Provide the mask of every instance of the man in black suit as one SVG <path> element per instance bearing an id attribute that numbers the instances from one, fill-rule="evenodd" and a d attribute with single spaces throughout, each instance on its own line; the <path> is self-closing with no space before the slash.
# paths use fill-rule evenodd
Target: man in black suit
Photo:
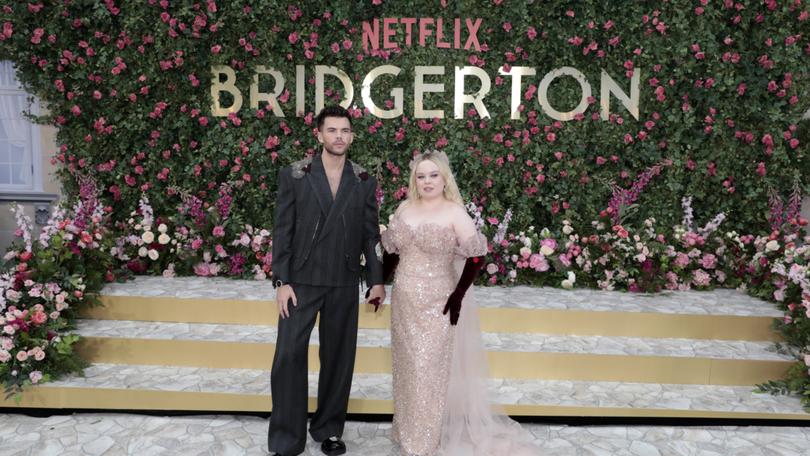
<path id="1" fill-rule="evenodd" d="M 283 168 L 278 175 L 278 189 L 273 232 L 272 267 L 280 318 L 271 378 L 272 408 L 268 441 L 270 451 L 285 456 L 303 453 L 306 443 L 307 407 L 307 356 L 310 335 L 319 311 L 320 359 L 321 365 L 318 389 L 318 404 L 310 425 L 310 433 L 326 455 L 345 454 L 346 446 L 340 439 L 343 433 L 355 358 L 358 320 L 358 287 L 361 272 L 361 253 L 365 260 L 366 284 L 371 287 L 367 301 L 378 303 L 384 301 L 378 210 L 376 199 L 376 180 L 361 167 L 347 159 L 346 155 L 353 138 L 349 111 L 337 106 L 323 108 L 317 117 L 318 139 L 323 147 L 321 153 Z"/>

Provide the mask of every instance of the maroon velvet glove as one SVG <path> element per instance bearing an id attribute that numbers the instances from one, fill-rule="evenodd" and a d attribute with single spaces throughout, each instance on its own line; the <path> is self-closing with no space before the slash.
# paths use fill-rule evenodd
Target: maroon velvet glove
<path id="1" fill-rule="evenodd" d="M 383 252 L 383 283 L 387 283 L 392 277 L 399 262 L 399 255 L 385 251 Z M 368 302 L 374 306 L 374 311 L 377 312 L 382 303 L 378 297 Z M 366 291 L 366 300 L 369 297 L 371 288 Z"/>
<path id="2" fill-rule="evenodd" d="M 383 282 L 386 283 L 390 281 L 393 277 L 395 271 L 400 259 L 399 255 L 394 253 L 390 253 L 386 251 L 383 254 Z"/>
<path id="3" fill-rule="evenodd" d="M 450 313 L 450 321 L 451 325 L 456 325 L 459 318 L 463 299 L 467 291 L 474 281 L 478 273 L 483 266 L 484 262 L 484 256 L 479 257 L 472 257 L 467 259 L 459 281 L 455 289 L 450 295 L 442 313 L 445 314 Z"/>

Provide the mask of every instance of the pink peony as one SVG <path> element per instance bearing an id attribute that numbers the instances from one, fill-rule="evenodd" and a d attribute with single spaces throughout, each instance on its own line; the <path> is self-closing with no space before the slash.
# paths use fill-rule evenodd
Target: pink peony
<path id="1" fill-rule="evenodd" d="M 532 254 L 529 259 L 529 266 L 533 269 L 538 272 L 544 272 L 549 269 L 549 265 L 544 256 L 539 254 Z"/>
<path id="2" fill-rule="evenodd" d="M 686 267 L 689 263 L 690 261 L 689 256 L 683 253 L 678 253 L 673 263 L 676 266 L 682 268 Z"/>
<path id="3" fill-rule="evenodd" d="M 197 264 L 193 267 L 195 274 L 203 277 L 214 276 L 218 273 L 219 269 L 218 265 L 206 262 L 202 262 Z"/>
<path id="4" fill-rule="evenodd" d="M 696 286 L 700 287 L 704 287 L 710 285 L 711 281 L 711 276 L 707 273 L 701 269 L 696 269 L 693 273 L 692 283 Z"/>
<path id="5" fill-rule="evenodd" d="M 710 253 L 705 253 L 701 259 L 700 264 L 701 264 L 703 268 L 710 269 L 714 269 L 716 265 L 716 256 Z"/>

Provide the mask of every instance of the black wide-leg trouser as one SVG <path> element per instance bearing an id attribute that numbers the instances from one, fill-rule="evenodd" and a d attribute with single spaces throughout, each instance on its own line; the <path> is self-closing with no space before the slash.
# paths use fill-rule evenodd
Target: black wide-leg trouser
<path id="1" fill-rule="evenodd" d="M 326 287 L 292 284 L 297 300 L 298 306 L 288 305 L 290 316 L 284 319 L 279 318 L 277 338 L 271 376 L 272 409 L 268 437 L 269 450 L 284 455 L 296 455 L 305 451 L 306 437 L 308 394 L 308 351 L 310 336 L 319 312 L 320 366 L 317 407 L 310 424 L 310 433 L 315 441 L 322 441 L 333 436 L 340 437 L 343 433 L 355 360 L 359 309 L 357 286 L 337 287 Z"/>

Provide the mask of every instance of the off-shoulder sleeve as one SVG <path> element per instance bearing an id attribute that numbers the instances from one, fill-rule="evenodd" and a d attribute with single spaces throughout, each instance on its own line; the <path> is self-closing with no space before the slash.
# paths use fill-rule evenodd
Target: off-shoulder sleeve
<path id="1" fill-rule="evenodd" d="M 484 256 L 487 252 L 487 239 L 482 233 L 477 232 L 465 240 L 461 240 L 456 248 L 456 254 L 460 256 L 468 258 L 471 257 Z"/>

